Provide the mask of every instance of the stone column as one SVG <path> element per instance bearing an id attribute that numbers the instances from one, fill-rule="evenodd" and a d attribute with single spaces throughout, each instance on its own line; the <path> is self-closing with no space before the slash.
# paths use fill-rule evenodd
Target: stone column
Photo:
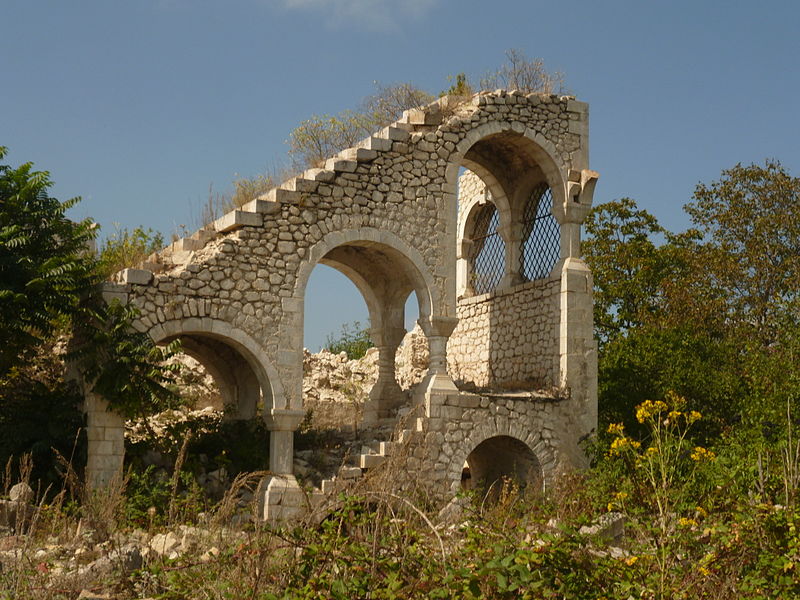
<path id="1" fill-rule="evenodd" d="M 504 276 L 498 287 L 499 289 L 508 288 L 517 285 L 523 282 L 521 270 L 522 238 L 523 228 L 521 223 L 517 222 L 513 222 L 502 228 L 501 234 L 505 244 L 505 271 Z"/>
<path id="2" fill-rule="evenodd" d="M 300 513 L 306 505 L 306 498 L 293 473 L 293 435 L 305 415 L 305 410 L 273 409 L 265 417 L 267 427 L 270 432 L 270 467 L 271 475 L 262 480 L 258 494 L 262 502 L 262 519 L 271 522 L 284 521 Z"/>
<path id="3" fill-rule="evenodd" d="M 124 456 L 124 419 L 119 415 L 108 410 L 108 403 L 97 395 L 90 392 L 85 396 L 84 407 L 87 417 L 87 428 L 88 450 L 86 473 L 86 483 L 90 489 L 97 489 L 107 487 L 116 479 L 122 476 Z"/>
<path id="4" fill-rule="evenodd" d="M 591 207 L 592 195 L 597 177 L 596 172 L 585 170 L 581 172 L 571 172 L 564 203 L 554 207 L 554 213 L 561 226 L 561 257 L 559 268 L 561 276 L 559 346 L 559 385 L 569 391 L 578 430 L 574 432 L 575 442 L 597 428 L 597 345 L 593 336 L 592 275 L 587 265 L 580 257 L 580 227 Z M 583 456 L 575 443 L 568 451 L 575 463 L 583 463 Z"/>
<path id="5" fill-rule="evenodd" d="M 428 417 L 439 417 L 440 408 L 448 394 L 457 394 L 458 390 L 447 370 L 447 358 L 446 349 L 448 340 L 458 322 L 458 318 L 438 316 L 427 319 L 420 318 L 418 322 L 426 334 L 429 348 L 429 366 L 426 375 L 417 388 L 418 400 L 424 400 Z"/>
<path id="6" fill-rule="evenodd" d="M 408 398 L 397 383 L 396 376 L 395 361 L 397 349 L 402 341 L 406 331 L 404 327 L 404 303 L 384 311 L 381 318 L 382 327 L 370 331 L 370 335 L 378 350 L 378 378 L 370 391 L 368 403 L 364 408 L 364 423 L 373 424 L 382 419 L 389 417 L 393 411 L 407 402 Z M 400 294 L 396 297 L 404 298 L 408 294 Z"/>

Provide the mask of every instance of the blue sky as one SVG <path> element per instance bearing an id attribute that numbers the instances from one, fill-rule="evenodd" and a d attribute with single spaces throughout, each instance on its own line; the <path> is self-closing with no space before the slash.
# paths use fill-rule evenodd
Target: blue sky
<path id="1" fill-rule="evenodd" d="M 168 234 L 184 225 L 193 230 L 210 186 L 224 191 L 237 175 L 254 176 L 282 163 L 289 131 L 305 117 L 354 107 L 380 83 L 411 81 L 435 94 L 449 86 L 447 76 L 463 71 L 477 77 L 503 63 L 505 49 L 518 48 L 564 74 L 570 92 L 591 105 L 591 165 L 601 176 L 594 199 L 598 203 L 630 195 L 674 231 L 689 224 L 682 210 L 697 182 L 714 180 L 725 167 L 777 157 L 795 175 L 800 175 L 798 104 L 800 96 L 800 5 L 797 1 L 679 0 L 670 1 L 624 0 L 558 2 L 533 0 L 179 0 L 3 0 L 0 15 L 0 145 L 8 146 L 10 164 L 30 161 L 51 173 L 58 198 L 83 197 L 74 217 L 92 216 L 106 231 L 143 224 Z M 316 268 L 306 300 L 306 344 L 314 350 L 345 321 L 366 320 L 366 309 L 354 288 L 330 268 Z"/>

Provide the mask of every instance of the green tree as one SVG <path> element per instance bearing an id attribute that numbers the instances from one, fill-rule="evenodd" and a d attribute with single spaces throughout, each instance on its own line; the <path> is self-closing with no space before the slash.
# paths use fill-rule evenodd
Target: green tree
<path id="1" fill-rule="evenodd" d="M 664 279 L 669 266 L 666 261 L 667 253 L 656 245 L 655 236 L 665 235 L 666 231 L 651 214 L 638 208 L 631 198 L 624 198 L 597 206 L 587 218 L 585 226 L 588 236 L 583 245 L 584 258 L 594 274 L 594 317 L 596 330 L 599 338 L 604 343 L 634 327 L 641 325 L 653 316 L 660 306 Z"/>
<path id="2" fill-rule="evenodd" d="M 706 273 L 705 284 L 717 290 L 725 300 L 726 315 L 742 335 L 758 338 L 766 347 L 776 340 L 780 325 L 786 327 L 787 319 L 796 323 L 800 298 L 800 179 L 789 175 L 778 161 L 769 160 L 763 165 L 738 165 L 723 172 L 720 179 L 710 184 L 698 184 L 692 201 L 684 207 L 703 236 L 695 254 L 695 268 Z"/>
<path id="3" fill-rule="evenodd" d="M 24 361 L 36 344 L 50 337 L 58 326 L 78 312 L 82 295 L 98 281 L 91 249 L 96 225 L 88 219 L 76 223 L 65 216 L 66 211 L 78 202 L 78 198 L 63 202 L 49 196 L 48 189 L 51 184 L 48 173 L 34 170 L 30 162 L 15 168 L 0 164 L 0 377 L 6 375 L 12 367 Z M 0 160 L 6 156 L 7 149 L 0 146 Z"/>
<path id="4" fill-rule="evenodd" d="M 685 396 L 690 406 L 709 416 L 704 422 L 709 432 L 723 429 L 743 417 L 754 423 L 775 421 L 789 398 L 800 390 L 787 365 L 796 364 L 800 334 L 798 311 L 800 227 L 800 180 L 792 177 L 774 160 L 762 166 L 735 167 L 722 173 L 720 181 L 698 185 L 693 200 L 686 208 L 696 228 L 676 235 L 663 229 L 652 216 L 638 208 L 629 198 L 596 207 L 587 221 L 586 259 L 595 275 L 595 319 L 601 346 L 599 361 L 599 395 L 602 419 L 605 423 L 623 420 L 633 407 L 644 400 L 663 398 L 671 389 Z"/>

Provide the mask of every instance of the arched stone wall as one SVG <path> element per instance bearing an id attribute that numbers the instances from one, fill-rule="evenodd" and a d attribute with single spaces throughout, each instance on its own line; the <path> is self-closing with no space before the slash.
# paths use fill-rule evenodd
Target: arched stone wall
<path id="1" fill-rule="evenodd" d="M 265 417 L 271 432 L 271 469 L 283 477 L 269 484 L 270 493 L 282 491 L 297 499 L 292 472 L 292 435 L 302 419 L 302 360 L 304 296 L 308 277 L 315 265 L 325 261 L 345 273 L 363 293 L 371 312 L 372 334 L 388 356 L 403 324 L 397 321 L 408 293 L 415 290 L 420 306 L 420 323 L 430 346 L 430 368 L 417 390 L 424 407 L 423 421 L 435 440 L 445 432 L 457 439 L 456 430 L 440 416 L 449 411 L 453 424 L 466 419 L 460 397 L 447 368 L 464 382 L 476 385 L 477 377 L 464 371 L 463 357 L 486 365 L 486 383 L 548 391 L 555 404 L 570 405 L 570 411 L 546 413 L 543 422 L 533 413 L 521 412 L 521 429 L 563 432 L 546 425 L 565 422 L 564 414 L 579 414 L 567 425 L 581 430 L 567 442 L 584 434 L 594 420 L 593 359 L 591 333 L 591 276 L 579 259 L 580 223 L 590 206 L 596 174 L 588 170 L 588 106 L 569 97 L 497 91 L 454 102 L 451 97 L 405 113 L 402 119 L 313 169 L 304 172 L 156 254 L 140 269 L 126 269 L 104 294 L 134 304 L 142 312 L 135 326 L 159 340 L 186 334 L 228 345 L 241 355 L 271 399 Z M 517 285 L 511 268 L 517 259 L 506 254 L 507 279 L 496 293 L 456 302 L 459 228 L 456 187 L 462 165 L 483 176 L 501 213 L 503 235 L 513 249 L 517 207 L 528 188 L 544 177 L 554 194 L 554 213 L 562 229 L 561 262 L 548 280 Z M 474 342 L 462 333 L 481 309 L 497 335 Z M 493 396 L 469 417 L 476 426 L 500 401 Z M 381 260 L 379 284 L 369 270 L 369 255 Z M 99 409 L 90 413 L 90 427 L 105 427 Z M 387 361 L 382 391 L 391 394 L 393 389 Z M 279 512 L 289 505 L 277 500 L 266 503 Z M 522 323 L 525 332 L 521 340 L 517 331 Z M 523 306 L 524 314 L 510 309 Z"/>
<path id="2" fill-rule="evenodd" d="M 285 397 L 278 373 L 262 347 L 246 333 L 220 320 L 207 318 L 177 319 L 164 322 L 150 328 L 147 333 L 157 345 L 184 336 L 197 335 L 219 341 L 238 352 L 247 363 L 257 377 L 263 396 L 265 412 L 273 408 L 285 408 Z"/>
<path id="3" fill-rule="evenodd" d="M 515 423 L 509 422 L 502 426 L 498 426 L 497 421 L 488 419 L 476 425 L 464 440 L 459 443 L 448 463 L 447 476 L 451 490 L 454 494 L 460 489 L 462 469 L 468 457 L 479 445 L 487 440 L 498 437 L 509 437 L 518 440 L 529 448 L 536 458 L 542 471 L 543 480 L 545 487 L 551 484 L 555 462 L 555 455 L 554 450 L 542 437 L 540 431 L 530 429 L 530 423 Z"/>

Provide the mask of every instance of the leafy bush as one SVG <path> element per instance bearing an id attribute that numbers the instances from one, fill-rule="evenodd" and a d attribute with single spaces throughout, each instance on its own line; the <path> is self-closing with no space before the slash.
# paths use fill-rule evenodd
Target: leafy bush
<path id="1" fill-rule="evenodd" d="M 127 267 L 133 267 L 142 262 L 150 255 L 164 248 L 164 239 L 162 234 L 149 228 L 137 227 L 132 230 L 117 228 L 115 232 L 105 239 L 101 246 L 99 253 L 99 270 L 104 277 L 108 277 L 120 270 Z"/>

